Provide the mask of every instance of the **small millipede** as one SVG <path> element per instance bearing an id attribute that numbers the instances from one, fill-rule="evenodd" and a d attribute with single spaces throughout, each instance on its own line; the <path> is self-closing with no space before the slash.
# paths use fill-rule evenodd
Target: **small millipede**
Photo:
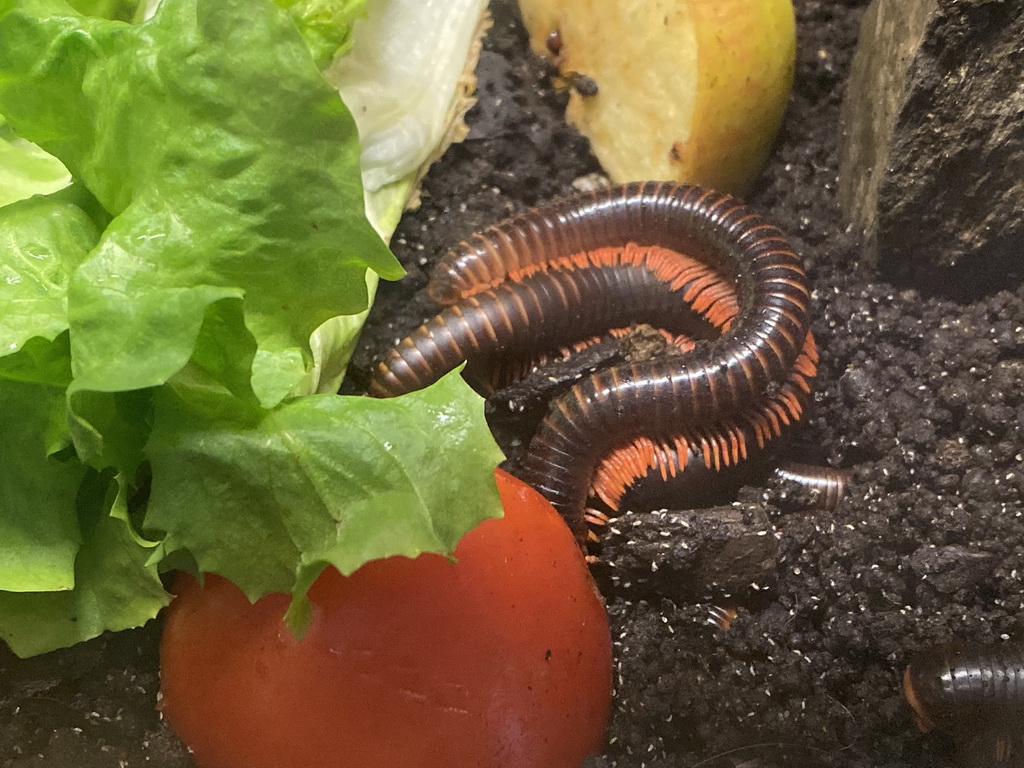
<path id="1" fill-rule="evenodd" d="M 738 612 L 735 606 L 731 604 L 722 606 L 718 605 L 712 605 L 708 611 L 707 623 L 723 631 L 729 631 L 733 622 L 738 617 Z"/>
<path id="2" fill-rule="evenodd" d="M 715 469 L 737 463 L 800 418 L 807 402 L 817 358 L 808 318 L 810 291 L 802 264 L 780 231 L 733 197 L 690 185 L 650 182 L 600 190 L 538 208 L 475 235 L 450 252 L 436 269 L 427 292 L 446 308 L 397 345 L 375 371 L 368 393 L 375 396 L 392 396 L 426 386 L 467 359 L 487 364 L 507 358 L 528 359 L 625 325 L 645 322 L 686 338 L 684 354 L 614 366 L 589 375 L 556 400 L 529 447 L 524 464 L 525 477 L 548 497 L 581 539 L 587 535 L 587 499 L 593 490 L 615 511 L 623 487 L 651 470 L 666 475 L 683 471 L 691 458 Z"/>
<path id="3" fill-rule="evenodd" d="M 937 729 L 951 733 L 958 742 L 969 742 L 971 752 L 980 754 L 966 756 L 981 765 L 1024 766 L 1020 729 L 1024 716 L 1024 647 L 1017 645 L 973 645 L 947 644 L 919 653 L 906 668 L 903 677 L 904 696 L 911 708 L 915 723 L 925 732 Z"/>
<path id="4" fill-rule="evenodd" d="M 775 477 L 786 483 L 794 484 L 815 497 L 809 508 L 818 511 L 834 511 L 845 495 L 852 473 L 848 470 L 785 461 L 774 470 Z"/>

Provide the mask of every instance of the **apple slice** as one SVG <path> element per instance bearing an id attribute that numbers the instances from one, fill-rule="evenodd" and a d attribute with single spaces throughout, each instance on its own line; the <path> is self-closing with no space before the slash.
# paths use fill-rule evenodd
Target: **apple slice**
<path id="1" fill-rule="evenodd" d="M 610 0 L 596 4 L 593 0 L 518 0 L 534 51 L 553 59 L 566 83 L 572 87 L 566 119 L 590 139 L 595 155 L 614 182 L 654 179 L 671 179 L 700 184 L 743 195 L 764 166 L 788 102 L 795 64 L 795 19 L 791 0 Z"/>

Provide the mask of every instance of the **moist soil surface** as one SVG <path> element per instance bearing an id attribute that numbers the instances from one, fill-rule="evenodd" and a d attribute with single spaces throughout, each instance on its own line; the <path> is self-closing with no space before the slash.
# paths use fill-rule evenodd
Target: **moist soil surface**
<path id="1" fill-rule="evenodd" d="M 613 522 L 593 568 L 608 605 L 614 634 L 616 690 L 608 753 L 586 761 L 587 768 L 728 768 L 784 765 L 919 768 L 993 762 L 982 744 L 956 746 L 948 735 L 918 733 L 900 693 L 901 672 L 915 653 L 942 642 L 991 643 L 1024 639 L 1021 575 L 1024 571 L 1024 290 L 1019 274 L 934 275 L 929 285 L 894 284 L 860 261 L 860 244 L 846 229 L 836 202 L 838 111 L 864 1 L 798 0 L 799 57 L 793 98 L 770 165 L 746 200 L 789 234 L 808 267 L 815 288 L 812 327 L 822 356 L 813 407 L 774 456 L 852 470 L 846 498 L 834 512 L 808 511 L 798 494 L 762 472 L 738 478 L 709 494 L 658 501 L 674 510 L 711 505 L 710 511 L 652 511 L 641 506 Z M 544 63 L 532 57 L 512 2 L 497 2 L 478 70 L 479 102 L 468 115 L 471 135 L 434 166 L 424 181 L 421 206 L 404 218 L 392 245 L 410 274 L 399 283 L 383 285 L 346 388 L 358 392 L 374 359 L 437 309 L 422 292 L 432 263 L 458 240 L 511 214 L 593 183 L 600 169 L 584 141 L 561 121 L 566 95 L 554 86 Z M 157 716 L 157 623 L 29 660 L 17 660 L 0 647 L 0 768 L 142 766 L 188 768 L 188 754 Z M 499 418 L 523 391 L 493 398 L 489 412 L 513 468 L 532 427 L 530 416 Z M 728 631 L 708 621 L 715 605 L 738 611 Z"/>

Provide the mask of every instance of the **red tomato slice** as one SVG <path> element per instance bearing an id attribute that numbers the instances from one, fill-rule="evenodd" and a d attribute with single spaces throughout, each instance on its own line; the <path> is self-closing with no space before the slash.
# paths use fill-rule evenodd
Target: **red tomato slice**
<path id="1" fill-rule="evenodd" d="M 282 621 L 288 597 L 272 594 L 252 605 L 232 583 L 211 575 L 202 590 L 190 576 L 179 579 L 177 596 L 167 612 L 161 649 L 162 713 L 206 768 L 570 768 L 603 748 L 611 697 L 611 645 L 606 612 L 573 537 L 550 505 L 534 490 L 499 470 L 497 478 L 506 517 L 483 522 L 459 542 L 455 563 L 436 555 L 373 561 L 347 578 L 329 568 L 310 589 L 314 618 L 303 641 L 296 641 Z"/>

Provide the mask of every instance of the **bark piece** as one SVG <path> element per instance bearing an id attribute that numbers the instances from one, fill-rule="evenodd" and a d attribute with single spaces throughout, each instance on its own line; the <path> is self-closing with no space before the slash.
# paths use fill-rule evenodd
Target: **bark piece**
<path id="1" fill-rule="evenodd" d="M 683 601 L 713 597 L 742 596 L 747 605 L 755 595 L 774 588 L 778 557 L 775 529 L 764 510 L 756 507 L 719 506 L 700 510 L 628 513 L 612 520 L 603 536 L 599 564 L 608 569 L 613 581 L 627 573 L 631 588 Z"/>
<path id="2" fill-rule="evenodd" d="M 849 221 L 866 233 L 868 258 L 888 272 L 927 283 L 935 278 L 935 267 L 960 266 L 976 276 L 998 263 L 1020 264 L 1024 247 L 1024 4 L 1016 0 L 875 0 L 865 14 L 841 115 L 842 132 L 839 200 Z"/>

